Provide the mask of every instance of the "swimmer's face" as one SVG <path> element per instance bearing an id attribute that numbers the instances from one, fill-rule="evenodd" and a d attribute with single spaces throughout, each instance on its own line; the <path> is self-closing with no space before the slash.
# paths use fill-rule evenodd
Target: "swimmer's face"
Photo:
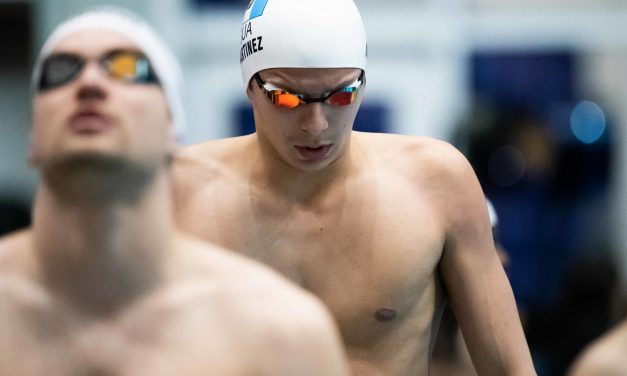
<path id="1" fill-rule="evenodd" d="M 272 150 L 281 160 L 295 168 L 304 171 L 313 171 L 322 169 L 337 160 L 345 153 L 355 117 L 362 99 L 365 85 L 360 86 L 353 103 L 343 106 L 339 106 L 327 103 L 313 103 L 303 104 L 291 109 L 277 107 L 264 93 L 254 78 L 249 86 L 248 94 L 253 106 L 257 133 L 262 146 Z M 361 76 L 362 70 L 350 68 L 279 68 L 263 70 L 259 74 L 261 80 L 275 87 L 297 94 L 302 94 L 309 98 L 319 98 L 352 84 Z"/>
<path id="2" fill-rule="evenodd" d="M 168 159 L 174 145 L 171 133 L 171 120 L 163 91 L 156 82 L 144 84 L 118 80 L 108 77 L 99 65 L 99 58 L 115 50 L 139 51 L 137 46 L 121 34 L 105 31 L 88 30 L 70 35 L 58 43 L 51 54 L 67 53 L 79 56 L 88 61 L 75 78 L 61 85 L 38 91 L 33 99 L 33 125 L 30 156 L 31 162 L 38 167 L 75 157 L 113 158 L 117 160 L 126 160 L 144 166 L 158 166 Z"/>

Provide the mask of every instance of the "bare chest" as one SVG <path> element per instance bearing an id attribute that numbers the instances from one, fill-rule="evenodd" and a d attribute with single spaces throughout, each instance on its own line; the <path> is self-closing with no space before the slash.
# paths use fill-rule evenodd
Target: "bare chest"
<path id="1" fill-rule="evenodd" d="M 214 207 L 213 217 L 223 221 L 209 219 L 202 231 L 197 232 L 206 238 L 265 263 L 321 298 L 336 318 L 345 340 L 357 346 L 375 341 L 407 341 L 420 335 L 428 344 L 434 314 L 442 304 L 437 267 L 443 246 L 444 233 L 434 208 L 430 203 L 403 186 L 382 186 L 365 192 L 346 195 L 316 209 L 262 198 L 227 201 Z M 407 327 L 407 338 L 390 338 L 391 333 L 399 333 L 401 327 Z"/>

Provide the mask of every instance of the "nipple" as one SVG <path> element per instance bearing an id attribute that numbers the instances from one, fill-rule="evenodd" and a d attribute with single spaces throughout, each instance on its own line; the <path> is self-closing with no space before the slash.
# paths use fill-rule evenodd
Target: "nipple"
<path id="1" fill-rule="evenodd" d="M 374 316 L 376 320 L 381 322 L 385 322 L 393 320 L 396 316 L 396 312 L 395 311 L 390 309 L 389 309 L 384 308 L 377 310 L 374 315 Z"/>

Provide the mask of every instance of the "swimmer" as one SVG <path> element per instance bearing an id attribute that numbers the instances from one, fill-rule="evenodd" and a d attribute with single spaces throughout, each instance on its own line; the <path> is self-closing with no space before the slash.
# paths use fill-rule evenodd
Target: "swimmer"
<path id="1" fill-rule="evenodd" d="M 466 339 L 473 363 L 480 375 L 535 375 L 509 282 L 495 250 L 484 196 L 473 170 L 462 154 L 445 142 L 422 137 L 355 132 L 351 129 L 368 84 L 366 34 L 360 13 L 352 0 L 253 0 L 246 11 L 241 29 L 240 62 L 244 88 L 253 108 L 256 132 L 250 135 L 206 142 L 191 146 L 177 156 L 174 168 L 175 219 L 183 230 L 263 262 L 318 296 L 328 306 L 340 329 L 353 375 L 428 375 L 431 353 L 444 305 L 449 301 Z"/>
<path id="2" fill-rule="evenodd" d="M 348 375 L 338 330 L 325 308 L 317 299 L 268 268 L 233 253 L 181 234 L 172 223 L 169 168 L 176 145 L 175 135 L 182 133 L 184 121 L 179 93 L 180 73 L 176 59 L 145 22 L 124 10 L 107 8 L 86 12 L 60 25 L 46 42 L 36 62 L 33 77 L 33 123 L 30 158 L 42 177 L 34 205 L 33 228 L 0 239 L 0 376 L 79 375 L 187 375 Z"/>

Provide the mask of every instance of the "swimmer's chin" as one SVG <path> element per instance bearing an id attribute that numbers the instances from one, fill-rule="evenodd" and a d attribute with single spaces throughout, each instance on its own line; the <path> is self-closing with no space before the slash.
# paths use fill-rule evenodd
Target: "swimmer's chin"
<path id="1" fill-rule="evenodd" d="M 47 166 L 59 166 L 79 164 L 79 165 L 92 163 L 96 164 L 105 163 L 110 163 L 114 162 L 118 163 L 121 158 L 113 153 L 91 150 L 75 150 L 73 151 L 66 151 L 54 153 L 30 153 L 28 160 L 30 165 L 34 168 L 44 168 Z"/>
<path id="2" fill-rule="evenodd" d="M 129 159 L 114 153 L 98 151 L 75 151 L 62 154 L 54 158 L 49 159 L 43 168 L 52 169 L 60 171 L 75 172 L 87 171 L 92 173 L 105 172 L 113 172 L 118 170 L 127 168 L 133 164 Z"/>
<path id="3" fill-rule="evenodd" d="M 69 200 L 108 203 L 115 201 L 122 201 L 128 203 L 133 203 L 140 199 L 145 188 L 156 176 L 156 166 L 146 166 L 123 157 L 91 152 L 93 153 L 76 153 L 51 160 L 40 168 L 45 184 L 60 197 Z"/>

